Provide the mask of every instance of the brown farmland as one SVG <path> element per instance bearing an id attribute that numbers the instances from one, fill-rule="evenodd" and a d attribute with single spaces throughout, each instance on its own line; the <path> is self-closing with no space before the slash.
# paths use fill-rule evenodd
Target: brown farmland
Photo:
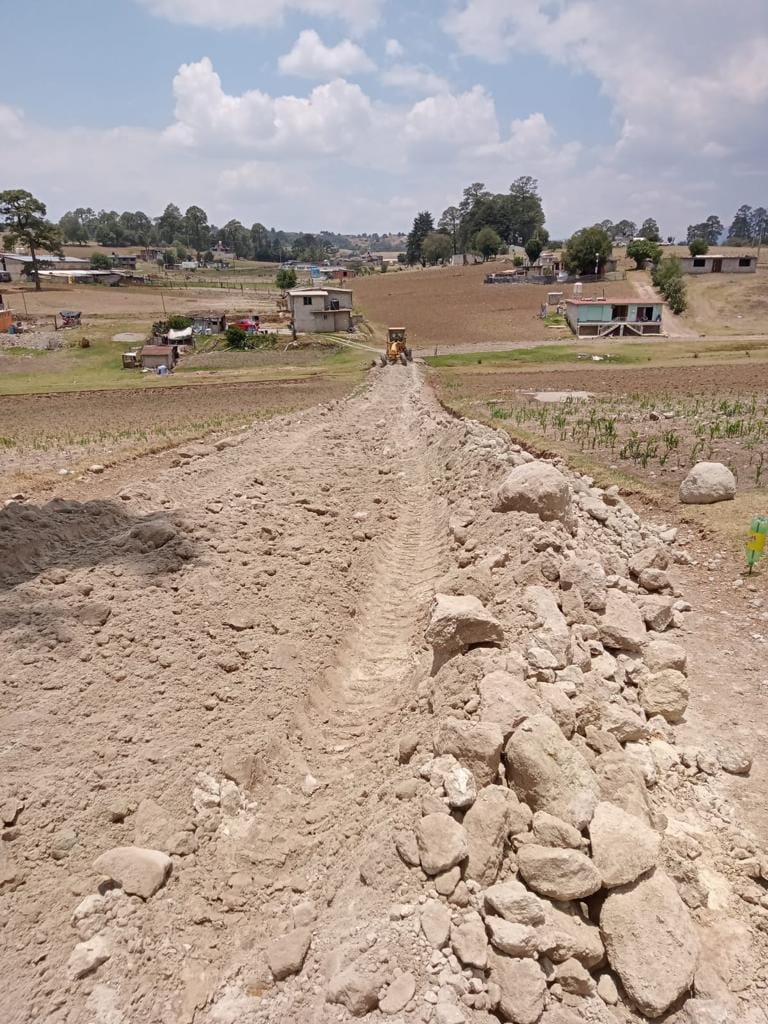
<path id="1" fill-rule="evenodd" d="M 550 290 L 562 290 L 567 297 L 573 286 L 556 286 L 519 284 L 485 285 L 483 281 L 486 274 L 508 268 L 511 264 L 499 262 L 471 267 L 441 267 L 391 273 L 362 278 L 354 282 L 355 302 L 371 321 L 382 326 L 403 325 L 407 327 L 414 348 L 425 352 L 461 346 L 502 347 L 511 343 L 549 342 L 572 335 L 563 327 L 548 327 L 537 315 Z M 592 289 L 609 297 L 635 292 L 631 281 L 584 286 L 586 295 Z"/>

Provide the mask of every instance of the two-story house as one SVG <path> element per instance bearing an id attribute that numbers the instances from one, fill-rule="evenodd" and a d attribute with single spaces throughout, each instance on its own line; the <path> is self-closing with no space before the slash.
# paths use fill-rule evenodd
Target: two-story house
<path id="1" fill-rule="evenodd" d="M 352 327 L 352 299 L 353 293 L 351 289 L 329 288 L 292 289 L 288 294 L 289 305 L 296 332 L 301 333 L 336 332 L 347 331 Z"/>

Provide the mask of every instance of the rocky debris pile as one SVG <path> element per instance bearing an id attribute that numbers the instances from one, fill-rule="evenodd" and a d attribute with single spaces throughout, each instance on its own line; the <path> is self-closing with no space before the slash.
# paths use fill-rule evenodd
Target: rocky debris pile
<path id="1" fill-rule="evenodd" d="M 473 448 L 517 465 L 496 487 L 487 466 L 468 472 L 481 501 L 469 502 L 466 488 L 450 527 L 458 566 L 448 578 L 453 601 L 438 593 L 425 636 L 435 652 L 435 673 L 419 688 L 422 699 L 437 717 L 431 755 L 415 756 L 409 765 L 421 784 L 421 817 L 395 837 L 396 851 L 427 886 L 421 913 L 422 932 L 434 950 L 432 966 L 443 974 L 427 981 L 425 1020 L 460 1022 L 492 1018 L 523 1024 L 583 1019 L 611 1021 L 617 1007 L 655 1019 L 683 1006 L 686 1022 L 735 1011 L 735 994 L 712 984 L 700 947 L 712 914 L 700 912 L 715 873 L 696 872 L 694 849 L 682 864 L 664 804 L 678 786 L 687 763 L 700 770 L 702 752 L 685 753 L 675 746 L 674 727 L 685 715 L 689 694 L 685 650 L 662 634 L 680 625 L 687 607 L 667 573 L 675 554 L 617 496 L 505 446 L 493 432 L 467 424 Z M 749 755 L 742 751 L 712 759 L 722 770 L 749 771 Z M 467 610 L 478 631 L 456 641 Z"/>

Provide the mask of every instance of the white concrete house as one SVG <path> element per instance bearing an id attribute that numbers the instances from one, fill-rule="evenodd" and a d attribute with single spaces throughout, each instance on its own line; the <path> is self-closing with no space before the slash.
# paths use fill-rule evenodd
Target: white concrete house
<path id="1" fill-rule="evenodd" d="M 289 305 L 295 328 L 298 333 L 336 332 L 349 330 L 352 325 L 352 299 L 353 293 L 351 289 L 327 287 L 320 288 L 293 289 L 288 293 Z"/>

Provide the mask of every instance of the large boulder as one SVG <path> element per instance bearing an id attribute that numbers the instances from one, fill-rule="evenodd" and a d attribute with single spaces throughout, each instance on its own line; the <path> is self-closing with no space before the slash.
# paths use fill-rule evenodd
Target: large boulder
<path id="1" fill-rule="evenodd" d="M 513 958 L 491 952 L 489 956 L 490 981 L 498 986 L 500 993 L 500 999 L 498 1010 L 502 1020 L 519 1024 L 536 1024 L 543 1012 L 546 992 L 546 984 L 545 975 L 536 960 L 529 958 Z"/>
<path id="2" fill-rule="evenodd" d="M 665 669 L 643 677 L 640 682 L 639 695 L 640 703 L 648 716 L 661 715 L 670 723 L 680 722 L 687 707 L 689 698 L 689 686 L 686 678 L 681 672 L 674 669 Z"/>
<path id="3" fill-rule="evenodd" d="M 427 900 L 421 911 L 421 927 L 428 944 L 434 948 L 441 949 L 447 943 L 451 926 L 451 911 L 447 905 L 436 900 Z"/>
<path id="4" fill-rule="evenodd" d="M 654 1019 L 664 1013 L 691 987 L 698 962 L 699 940 L 688 911 L 671 879 L 658 869 L 653 874 L 642 877 L 635 883 L 612 890 L 604 901 L 600 914 L 600 927 L 611 967 L 618 974 L 626 992 L 642 1013 Z"/>
<path id="5" fill-rule="evenodd" d="M 707 462 L 700 462 L 693 467 L 680 485 L 679 494 L 681 502 L 692 504 L 706 504 L 734 499 L 736 491 L 736 480 L 730 469 L 721 463 Z"/>
<path id="6" fill-rule="evenodd" d="M 602 881 L 600 873 L 589 858 L 578 850 L 537 846 L 533 844 L 525 844 L 518 850 L 518 864 L 519 872 L 526 884 L 537 893 L 558 901 L 581 899 L 591 895 L 601 889 Z"/>
<path id="7" fill-rule="evenodd" d="M 507 771 L 508 781 L 521 798 L 535 811 L 546 811 L 581 829 L 589 823 L 599 798 L 599 787 L 597 779 L 583 755 L 567 741 L 559 727 L 548 717 L 541 715 L 530 718 L 516 730 L 506 747 Z"/>
<path id="8" fill-rule="evenodd" d="M 164 885 L 172 866 L 171 857 L 160 851 L 130 846 L 113 848 L 98 857 L 94 863 L 94 868 L 103 875 L 117 882 L 127 894 L 140 896 L 144 900 L 148 899 Z"/>
<path id="9" fill-rule="evenodd" d="M 643 649 L 643 659 L 651 674 L 666 669 L 673 669 L 684 673 L 686 669 L 687 657 L 685 649 L 676 643 L 666 640 L 661 639 L 648 642 Z"/>
<path id="10" fill-rule="evenodd" d="M 533 461 L 513 469 L 504 479 L 497 492 L 494 508 L 497 512 L 519 511 L 537 515 L 544 521 L 562 520 L 569 515 L 571 504 L 571 489 L 567 479 L 552 465 L 539 461 Z"/>
<path id="11" fill-rule="evenodd" d="M 653 831 L 649 825 L 611 802 L 601 802 L 597 807 L 589 828 L 593 861 L 601 876 L 605 887 L 612 888 L 632 882 L 655 867 L 658 861 L 661 842 L 659 834 Z"/>
<path id="12" fill-rule="evenodd" d="M 507 921 L 501 917 L 489 916 L 486 920 L 489 937 L 494 948 L 508 956 L 519 957 L 534 957 L 538 952 L 538 938 L 536 929 L 528 925 Z"/>
<path id="13" fill-rule="evenodd" d="M 458 652 L 471 645 L 485 643 L 500 643 L 503 639 L 503 628 L 498 620 L 476 597 L 469 595 L 460 596 L 441 594 L 436 594 L 432 609 L 431 619 L 426 634 L 426 639 L 433 647 L 436 653 L 447 655 Z"/>
<path id="14" fill-rule="evenodd" d="M 439 725 L 434 744 L 437 755 L 449 754 L 471 771 L 478 786 L 485 786 L 497 779 L 503 742 L 503 734 L 497 725 L 487 722 L 476 722 L 463 719 L 447 718 Z"/>
<path id="15" fill-rule="evenodd" d="M 646 635 L 645 624 L 641 613 L 637 606 L 627 594 L 613 588 L 608 591 L 605 610 L 599 624 L 600 639 L 605 646 L 611 649 L 632 652 L 640 652 Z"/>
<path id="16" fill-rule="evenodd" d="M 433 876 L 443 873 L 466 859 L 469 851 L 466 829 L 447 814 L 434 813 L 421 817 L 416 827 L 416 839 L 422 868 L 427 875 Z"/>

